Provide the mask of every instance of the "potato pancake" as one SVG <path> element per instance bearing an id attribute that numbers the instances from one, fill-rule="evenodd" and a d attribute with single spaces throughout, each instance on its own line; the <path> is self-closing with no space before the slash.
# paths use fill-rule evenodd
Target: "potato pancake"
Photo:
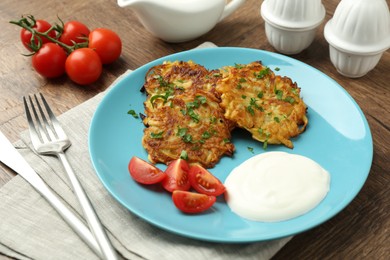
<path id="1" fill-rule="evenodd" d="M 308 122 L 306 115 L 307 108 L 300 96 L 300 88 L 287 77 L 276 76 L 272 70 L 258 62 L 254 62 L 245 65 L 227 66 L 220 69 L 221 76 L 216 87 L 217 92 L 220 93 L 222 102 L 220 104 L 225 111 L 224 117 L 236 123 L 240 127 L 249 131 L 254 139 L 263 142 L 265 147 L 269 144 L 283 144 L 289 148 L 293 148 L 293 144 L 290 139 L 302 133 L 305 129 Z"/>
<path id="2" fill-rule="evenodd" d="M 144 87 L 148 97 L 144 103 L 145 111 L 145 117 L 143 121 L 146 126 L 142 142 L 144 147 L 148 153 L 149 160 L 154 163 L 161 162 L 166 164 L 181 157 L 186 158 L 189 163 L 197 162 L 207 168 L 213 167 L 223 155 L 231 156 L 234 151 L 234 145 L 230 142 L 232 123 L 224 118 L 224 110 L 219 106 L 220 100 L 215 88 L 218 78 L 215 73 L 219 76 L 219 71 L 209 71 L 202 66 L 191 62 L 175 61 L 177 62 L 166 62 L 150 69 L 146 76 Z"/>

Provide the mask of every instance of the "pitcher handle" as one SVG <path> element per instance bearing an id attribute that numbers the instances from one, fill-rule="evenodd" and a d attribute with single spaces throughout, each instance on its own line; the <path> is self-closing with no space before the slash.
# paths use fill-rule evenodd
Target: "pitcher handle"
<path id="1" fill-rule="evenodd" d="M 232 0 L 231 2 L 226 5 L 223 12 L 221 17 L 219 21 L 223 20 L 225 18 L 230 15 L 242 5 L 246 0 Z"/>

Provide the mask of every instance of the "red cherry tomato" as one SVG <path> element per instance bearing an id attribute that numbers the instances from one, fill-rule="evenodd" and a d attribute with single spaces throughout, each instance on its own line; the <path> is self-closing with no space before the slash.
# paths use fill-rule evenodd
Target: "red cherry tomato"
<path id="1" fill-rule="evenodd" d="M 128 169 L 130 174 L 134 180 L 140 183 L 149 185 L 150 184 L 154 184 L 162 181 L 166 176 L 166 174 L 158 168 L 139 158 L 134 156 L 130 161 L 128 165 Z"/>
<path id="2" fill-rule="evenodd" d="M 90 32 L 89 37 L 89 46 L 87 47 L 94 49 L 98 54 L 103 64 L 107 64 L 111 63 L 119 58 L 122 48 L 122 43 L 120 37 L 114 32 L 108 29 L 104 28 L 99 28 Z"/>
<path id="3" fill-rule="evenodd" d="M 100 76 L 102 72 L 102 64 L 99 57 L 95 51 L 89 48 L 81 48 L 77 49 L 70 54 L 66 60 L 65 65 L 66 72 L 70 79 L 78 84 L 83 85 L 91 84 L 97 80 Z"/>
<path id="4" fill-rule="evenodd" d="M 26 29 L 22 28 L 20 34 L 20 38 L 25 48 L 31 51 L 31 49 L 29 46 L 31 43 L 32 33 Z M 33 28 L 37 31 L 42 33 L 46 32 L 51 28 L 51 24 L 44 20 L 36 20 L 36 24 L 31 28 Z M 38 37 L 42 40 L 42 44 L 50 42 L 47 38 L 38 36 L 36 36 L 35 35 L 34 40 L 35 45 L 37 45 L 38 41 L 37 37 Z M 50 37 L 55 38 L 57 33 L 53 30 L 51 30 L 48 34 Z"/>
<path id="5" fill-rule="evenodd" d="M 41 75 L 48 78 L 53 78 L 58 77 L 64 74 L 65 70 L 65 63 L 67 58 L 67 54 L 61 47 L 54 43 L 46 43 L 32 56 L 32 64 L 35 70 Z"/>
<path id="6" fill-rule="evenodd" d="M 80 22 L 76 21 L 69 21 L 64 24 L 63 32 L 62 33 L 59 39 L 61 42 L 69 46 L 73 46 L 75 44 L 73 43 L 78 43 L 87 42 L 90 31 L 86 25 Z"/>
<path id="7" fill-rule="evenodd" d="M 226 189 L 225 188 L 221 181 L 200 165 L 196 164 L 192 165 L 189 171 L 189 179 L 192 187 L 198 192 L 203 194 L 216 196 L 220 195 L 224 193 Z"/>
<path id="8" fill-rule="evenodd" d="M 165 172 L 167 174 L 167 178 L 165 178 L 162 182 L 163 187 L 167 190 L 167 191 L 172 192 L 175 190 L 183 190 L 185 191 L 190 189 L 191 185 L 188 178 L 189 165 L 188 164 L 184 159 L 178 159 L 173 161 L 168 165 L 168 166 Z"/>
<path id="9" fill-rule="evenodd" d="M 215 203 L 216 199 L 216 197 L 187 191 L 183 191 L 175 190 L 172 195 L 172 199 L 176 207 L 182 211 L 186 213 L 199 213 L 204 211 L 208 209 Z"/>

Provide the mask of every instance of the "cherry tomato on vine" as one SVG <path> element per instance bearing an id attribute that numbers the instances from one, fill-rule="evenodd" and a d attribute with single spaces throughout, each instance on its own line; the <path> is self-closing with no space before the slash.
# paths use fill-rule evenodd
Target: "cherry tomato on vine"
<path id="1" fill-rule="evenodd" d="M 31 43 L 32 33 L 26 29 L 22 28 L 20 34 L 20 38 L 25 48 L 31 51 L 31 49 L 29 46 Z M 51 24 L 48 22 L 44 20 L 36 20 L 36 23 L 32 28 L 39 32 L 43 32 L 42 33 L 46 32 L 51 28 Z M 47 38 L 38 36 L 34 36 L 34 42 L 36 46 L 38 43 L 38 41 L 37 37 L 40 37 L 42 41 L 42 44 L 50 42 Z M 55 38 L 57 33 L 53 30 L 47 33 L 50 37 Z"/>
<path id="2" fill-rule="evenodd" d="M 102 64 L 98 55 L 93 49 L 87 48 L 81 48 L 77 49 L 70 54 L 66 60 L 65 65 L 65 69 L 67 74 L 71 80 L 81 85 L 85 85 L 90 84 L 96 81 L 100 76 L 102 72 Z"/>
<path id="3" fill-rule="evenodd" d="M 166 174 L 162 171 L 153 165 L 143 160 L 138 157 L 134 156 L 130 161 L 128 165 L 128 169 L 130 174 L 134 180 L 140 183 L 149 185 L 150 184 L 155 184 L 161 182 L 166 176 Z"/>
<path id="4" fill-rule="evenodd" d="M 122 43 L 120 37 L 116 33 L 111 30 L 104 28 L 98 28 L 91 31 L 89 35 L 89 46 L 87 47 L 94 49 L 98 54 L 103 64 L 107 64 L 111 63 L 117 59 L 118 59 L 121 53 L 122 47 Z"/>
<path id="5" fill-rule="evenodd" d="M 198 164 L 194 164 L 196 165 L 192 165 L 189 171 L 189 180 L 191 184 L 191 185 L 197 192 L 208 195 L 218 196 L 224 193 L 225 191 L 225 187 L 218 178 L 213 175 L 207 170 L 200 165 Z"/>
<path id="6" fill-rule="evenodd" d="M 85 42 L 88 40 L 88 36 L 90 32 L 90 31 L 86 25 L 78 21 L 69 21 L 64 24 L 63 31 L 59 39 L 61 42 L 69 46 L 73 46 L 75 41 L 75 43 L 80 43 Z"/>
<path id="7" fill-rule="evenodd" d="M 210 208 L 216 201 L 216 197 L 187 191 L 185 191 L 175 190 L 172 195 L 172 199 L 176 207 L 182 211 L 186 213 L 199 213 L 204 211 Z"/>
<path id="8" fill-rule="evenodd" d="M 54 43 L 46 43 L 32 56 L 32 64 L 35 70 L 41 75 L 48 78 L 53 78 L 58 77 L 64 74 L 65 70 L 65 62 L 67 58 L 66 52 L 58 45 Z"/>

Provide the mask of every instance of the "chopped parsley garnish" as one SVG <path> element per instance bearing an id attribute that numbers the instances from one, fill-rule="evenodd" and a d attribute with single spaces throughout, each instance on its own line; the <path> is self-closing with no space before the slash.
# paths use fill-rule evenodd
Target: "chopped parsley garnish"
<path id="1" fill-rule="evenodd" d="M 280 68 L 279 67 L 275 67 L 275 71 L 280 71 Z"/>
<path id="2" fill-rule="evenodd" d="M 263 148 L 264 150 L 267 149 L 268 143 L 269 138 L 271 134 L 270 133 L 266 133 L 266 139 L 263 144 Z"/>
<path id="3" fill-rule="evenodd" d="M 257 96 L 258 98 L 262 98 L 263 96 L 263 91 L 260 91 Z"/>
<path id="4" fill-rule="evenodd" d="M 237 69 L 241 69 L 244 67 L 240 64 L 235 63 L 235 68 Z"/>
<path id="5" fill-rule="evenodd" d="M 193 142 L 192 135 L 188 134 L 186 134 L 182 136 L 182 140 L 187 143 L 192 143 Z"/>
<path id="6" fill-rule="evenodd" d="M 278 123 L 280 123 L 280 121 L 279 117 L 274 117 L 274 121 Z"/>
<path id="7" fill-rule="evenodd" d="M 165 101 L 166 103 L 168 97 L 166 95 L 158 94 L 157 95 L 153 95 L 150 99 L 150 102 L 154 108 L 154 101 L 159 98 L 163 99 L 165 104 Z"/>
<path id="8" fill-rule="evenodd" d="M 254 115 L 254 111 L 252 106 L 247 106 L 247 111 L 253 116 Z"/>
<path id="9" fill-rule="evenodd" d="M 164 105 L 167 102 L 169 97 L 173 95 L 173 89 L 169 89 L 165 92 L 164 96 L 163 94 L 159 94 L 153 95 L 150 99 L 150 101 L 153 107 L 154 107 L 154 104 L 155 100 L 160 98 L 164 100 Z"/>
<path id="10" fill-rule="evenodd" d="M 292 88 L 291 91 L 294 95 L 298 96 L 299 94 L 299 93 L 298 89 L 294 88 Z"/>
<path id="11" fill-rule="evenodd" d="M 263 107 L 262 107 L 257 104 L 257 100 L 255 98 L 251 98 L 250 101 L 248 108 L 247 106 L 247 110 L 253 117 L 254 113 L 254 109 L 256 109 L 262 112 L 264 111 Z"/>
<path id="12" fill-rule="evenodd" d="M 275 92 L 276 96 L 278 100 L 282 100 L 283 95 L 283 91 L 282 90 L 276 89 Z"/>
<path id="13" fill-rule="evenodd" d="M 164 131 L 160 131 L 162 132 L 155 133 L 151 133 L 150 136 L 151 138 L 155 139 L 159 139 L 163 138 L 163 135 Z"/>
<path id="14" fill-rule="evenodd" d="M 207 101 L 206 97 L 198 95 L 197 97 L 196 95 L 196 100 L 200 102 L 200 104 L 205 104 Z"/>
<path id="15" fill-rule="evenodd" d="M 254 71 L 254 75 L 257 79 L 261 79 L 268 74 L 269 74 L 270 70 L 267 66 L 266 68 L 257 73 L 255 72 Z"/>
<path id="16" fill-rule="evenodd" d="M 182 128 L 178 127 L 177 136 L 183 137 L 187 132 L 188 130 L 188 128 Z"/>
<path id="17" fill-rule="evenodd" d="M 131 109 L 126 113 L 130 115 L 131 115 L 136 119 L 140 118 L 139 117 L 136 112 L 132 109 Z"/>
<path id="18" fill-rule="evenodd" d="M 169 87 L 173 85 L 168 82 L 169 81 L 164 80 L 164 79 L 161 75 L 157 75 L 153 77 L 156 79 L 157 79 L 157 82 L 158 80 L 160 86 L 163 87 Z"/>
<path id="19" fill-rule="evenodd" d="M 207 139 L 211 137 L 211 133 L 207 131 L 206 131 L 202 133 L 202 137 L 203 139 Z"/>
<path id="20" fill-rule="evenodd" d="M 224 138 L 223 141 L 225 144 L 228 143 L 230 143 L 230 140 L 228 138 Z"/>
<path id="21" fill-rule="evenodd" d="M 248 151 L 252 153 L 254 153 L 254 148 L 252 147 L 247 147 Z"/>
<path id="22" fill-rule="evenodd" d="M 288 96 L 283 100 L 291 104 L 294 104 L 295 100 L 293 97 L 289 96 Z"/>
<path id="23" fill-rule="evenodd" d="M 199 96 L 196 96 L 193 102 L 188 102 L 186 105 L 187 108 L 199 108 L 200 106 L 201 105 L 206 103 L 207 101 L 206 97 L 198 95 Z"/>
<path id="24" fill-rule="evenodd" d="M 255 106 L 256 107 L 257 106 L 256 101 L 256 99 L 255 98 L 251 98 L 250 100 L 250 104 L 251 106 Z"/>
<path id="25" fill-rule="evenodd" d="M 264 133 L 264 130 L 261 128 L 259 128 L 258 131 L 260 135 L 265 135 L 266 139 L 263 144 L 263 149 L 266 149 L 268 144 L 268 140 L 271 134 L 268 132 Z"/>
<path id="26" fill-rule="evenodd" d="M 188 159 L 188 155 L 186 151 L 184 150 L 182 150 L 180 156 L 181 159 L 187 160 Z"/>
<path id="27" fill-rule="evenodd" d="M 193 109 L 189 108 L 191 109 L 187 109 L 187 111 L 188 115 L 192 118 L 193 122 L 194 120 L 197 124 L 200 120 L 200 118 L 199 114 L 195 113 Z"/>
<path id="28" fill-rule="evenodd" d="M 192 121 L 198 122 L 200 121 L 199 114 L 195 113 L 194 109 L 197 108 L 199 108 L 201 105 L 206 103 L 207 101 L 206 97 L 202 96 L 198 95 L 200 96 L 196 96 L 194 101 L 186 103 L 186 108 L 188 108 L 184 111 L 182 110 L 183 115 L 188 115 L 194 120 Z"/>
<path id="29" fill-rule="evenodd" d="M 184 142 L 189 143 L 193 142 L 192 141 L 192 135 L 188 134 L 187 135 L 188 128 L 182 128 L 178 127 L 177 136 L 180 136 Z"/>

